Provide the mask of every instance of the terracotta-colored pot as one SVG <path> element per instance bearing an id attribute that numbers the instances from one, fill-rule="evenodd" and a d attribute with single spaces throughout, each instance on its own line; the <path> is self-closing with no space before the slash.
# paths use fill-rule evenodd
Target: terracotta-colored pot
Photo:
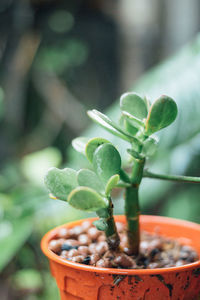
<path id="1" fill-rule="evenodd" d="M 63 227 L 71 228 L 82 223 L 85 220 L 80 220 L 56 228 L 47 233 L 43 238 L 41 244 L 42 250 L 49 259 L 51 271 L 57 282 L 62 300 L 112 300 L 116 299 L 127 300 L 131 299 L 140 300 L 197 300 L 200 293 L 200 261 L 195 262 L 184 266 L 160 269 L 139 269 L 141 270 L 99 268 L 71 262 L 61 258 L 48 249 L 48 244 L 51 239 L 55 238 L 60 228 Z M 181 238 L 180 242 L 187 245 L 194 247 L 200 256 L 200 225 L 193 223 L 164 217 L 152 216 L 140 216 L 141 229 L 150 232 L 155 232 L 155 229 L 159 227 L 159 231 L 161 235 L 177 239 Z M 116 221 L 125 222 L 124 216 L 116 216 Z"/>

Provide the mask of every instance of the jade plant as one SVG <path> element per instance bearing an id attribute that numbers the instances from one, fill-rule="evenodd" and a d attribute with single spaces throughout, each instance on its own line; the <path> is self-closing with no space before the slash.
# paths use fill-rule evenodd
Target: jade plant
<path id="1" fill-rule="evenodd" d="M 78 171 L 68 168 L 61 170 L 52 167 L 48 172 L 45 178 L 45 183 L 53 198 L 66 201 L 72 206 L 80 210 L 97 212 L 96 213 L 99 218 L 93 223 L 98 229 L 105 232 L 107 242 L 110 250 L 120 251 L 120 240 L 117 232 L 113 214 L 113 203 L 111 197 L 113 188 L 119 187 L 125 189 L 124 198 L 124 212 L 127 222 L 127 237 L 129 253 L 133 255 L 137 255 L 139 251 L 140 234 L 139 227 L 140 206 L 139 205 L 139 189 L 142 178 L 146 177 L 189 182 L 200 182 L 200 178 L 181 176 L 154 174 L 149 171 L 144 169 L 146 160 L 157 150 L 158 139 L 154 134 L 160 130 L 170 125 L 176 119 L 177 113 L 177 106 L 174 100 L 167 96 L 162 96 L 156 100 L 151 104 L 149 100 L 134 93 L 127 93 L 122 95 L 120 102 L 121 116 L 118 123 L 114 122 L 107 116 L 96 110 L 88 111 L 89 117 L 108 131 L 129 143 L 127 151 L 130 156 L 130 165 L 128 169 L 122 168 L 121 157 L 116 146 L 104 138 L 96 137 L 91 139 L 80 137 L 73 140 L 72 144 L 76 151 L 80 152 L 85 155 L 89 162 L 91 167 L 90 169 L 82 169 Z"/>

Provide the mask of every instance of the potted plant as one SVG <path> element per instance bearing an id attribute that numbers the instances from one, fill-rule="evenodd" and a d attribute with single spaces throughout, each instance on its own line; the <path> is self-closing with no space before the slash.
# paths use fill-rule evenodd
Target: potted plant
<path id="1" fill-rule="evenodd" d="M 130 166 L 127 171 L 122 166 L 121 157 L 116 146 L 103 138 L 77 138 L 72 143 L 74 148 L 85 155 L 90 163 L 92 169 L 82 169 L 78 171 L 68 168 L 61 170 L 51 167 L 45 178 L 45 183 L 53 198 L 66 201 L 75 208 L 87 211 L 95 211 L 99 218 L 77 221 L 57 228 L 46 234 L 42 241 L 42 250 L 49 258 L 52 273 L 55 277 L 61 293 L 61 299 L 97 300 L 104 299 L 172 299 L 176 300 L 181 299 L 189 300 L 196 299 L 200 292 L 200 262 L 198 258 L 200 254 L 200 226 L 194 223 L 154 216 L 140 216 L 139 201 L 139 189 L 142 178 L 146 177 L 189 182 L 200 182 L 200 178 L 181 176 L 155 174 L 144 168 L 146 160 L 155 152 L 158 143 L 154 133 L 170 125 L 177 117 L 177 106 L 173 99 L 167 96 L 162 96 L 151 104 L 147 98 L 143 98 L 134 93 L 125 93 L 120 100 L 121 117 L 118 125 L 105 115 L 95 110 L 89 111 L 88 115 L 96 122 L 110 132 L 124 140 L 129 142 L 128 152 L 130 156 Z M 113 203 L 111 197 L 112 190 L 117 187 L 124 188 L 124 216 L 113 216 Z"/>

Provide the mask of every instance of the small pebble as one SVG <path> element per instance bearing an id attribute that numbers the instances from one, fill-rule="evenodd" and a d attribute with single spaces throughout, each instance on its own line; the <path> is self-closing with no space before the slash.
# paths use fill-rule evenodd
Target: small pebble
<path id="1" fill-rule="evenodd" d="M 106 242 L 99 242 L 96 246 L 96 252 L 101 256 L 102 255 L 108 250 L 108 246 Z"/>
<path id="2" fill-rule="evenodd" d="M 92 243 L 91 243 L 88 248 L 90 253 L 92 254 L 96 253 L 96 245 L 98 244 Z"/>
<path id="3" fill-rule="evenodd" d="M 102 268 L 111 268 L 112 266 L 112 264 L 109 259 L 101 259 L 97 261 L 96 266 Z"/>
<path id="4" fill-rule="evenodd" d="M 83 263 L 84 259 L 84 256 L 80 255 L 78 256 L 72 257 L 71 261 L 78 263 Z"/>
<path id="5" fill-rule="evenodd" d="M 161 252 L 160 251 L 158 248 L 154 248 L 154 250 L 153 248 L 149 254 L 150 258 L 150 259 L 154 259 L 157 254 Z"/>
<path id="6" fill-rule="evenodd" d="M 62 239 L 59 239 L 55 240 L 51 240 L 49 244 L 49 249 L 54 252 L 57 253 L 61 251 L 61 248 L 64 240 Z"/>
<path id="7" fill-rule="evenodd" d="M 79 251 L 76 249 L 71 249 L 70 251 L 69 249 L 68 256 L 68 257 L 72 257 L 77 256 L 79 255 Z"/>
<path id="8" fill-rule="evenodd" d="M 121 247 L 123 248 L 127 247 L 128 244 L 128 240 L 126 235 L 121 235 L 120 233 Z"/>
<path id="9" fill-rule="evenodd" d="M 79 246 L 80 244 L 77 240 L 73 239 L 69 239 L 65 240 L 65 243 L 71 246 Z"/>
<path id="10" fill-rule="evenodd" d="M 102 233 L 95 227 L 92 227 L 88 229 L 88 236 L 93 240 L 97 240 L 98 236 Z"/>
<path id="11" fill-rule="evenodd" d="M 100 234 L 97 240 L 99 241 L 97 242 L 106 241 L 106 237 L 105 234 Z"/>
<path id="12" fill-rule="evenodd" d="M 84 221 L 81 226 L 82 226 L 83 232 L 87 232 L 88 230 L 91 226 L 91 222 L 87 221 Z"/>
<path id="13" fill-rule="evenodd" d="M 82 245 L 88 245 L 92 242 L 91 241 L 90 237 L 86 234 L 81 234 L 80 236 L 79 234 L 78 240 L 81 246 Z"/>
<path id="14" fill-rule="evenodd" d="M 99 254 L 92 254 L 90 257 L 90 265 L 95 265 L 96 263 L 100 258 Z"/>
<path id="15" fill-rule="evenodd" d="M 80 254 L 80 255 L 87 256 L 89 253 L 89 248 L 86 246 L 80 246 L 78 249 L 78 250 Z"/>
<path id="16" fill-rule="evenodd" d="M 150 269 L 151 269 L 162 267 L 158 264 L 160 263 L 153 262 L 149 264 L 148 267 Z"/>
<path id="17" fill-rule="evenodd" d="M 178 260 L 175 265 L 176 267 L 184 265 L 185 262 L 181 260 Z"/>
<path id="18" fill-rule="evenodd" d="M 70 236 L 69 230 L 66 228 L 61 228 L 58 233 L 59 237 L 61 238 L 68 239 Z"/>
<path id="19" fill-rule="evenodd" d="M 186 245 L 185 245 L 181 247 L 181 251 L 189 252 L 193 250 L 190 246 Z"/>
<path id="20" fill-rule="evenodd" d="M 62 258 L 67 258 L 68 256 L 68 251 L 64 250 L 63 250 L 60 255 Z"/>
<path id="21" fill-rule="evenodd" d="M 124 253 L 128 255 L 131 255 L 132 254 L 132 250 L 130 248 L 126 247 L 125 247 L 123 248 L 122 248 Z"/>
<path id="22" fill-rule="evenodd" d="M 83 263 L 83 264 L 88 265 L 90 264 L 90 260 L 91 260 L 90 256 L 88 256 L 84 258 Z"/>
<path id="23" fill-rule="evenodd" d="M 70 235 L 72 238 L 76 238 L 83 232 L 83 228 L 80 226 L 75 226 L 75 227 L 69 230 Z"/>
<path id="24" fill-rule="evenodd" d="M 121 267 L 126 268 L 130 268 L 134 266 L 135 265 L 136 265 L 133 259 L 125 254 L 123 253 L 122 253 L 117 256 L 116 257 L 114 260 L 114 261 L 118 266 L 118 263 Z"/>
<path id="25" fill-rule="evenodd" d="M 67 239 L 69 240 L 65 240 L 65 241 L 62 245 L 61 249 L 64 250 L 68 250 L 66 251 L 73 249 L 77 249 L 79 245 L 79 242 L 77 240 Z"/>

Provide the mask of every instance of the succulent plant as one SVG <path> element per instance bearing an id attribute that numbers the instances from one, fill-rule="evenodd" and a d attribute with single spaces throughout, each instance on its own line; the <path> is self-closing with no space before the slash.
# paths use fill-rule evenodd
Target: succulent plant
<path id="1" fill-rule="evenodd" d="M 177 106 L 175 102 L 172 98 L 163 95 L 152 103 L 145 97 L 143 98 L 135 93 L 127 93 L 122 95 L 120 101 L 121 117 L 118 123 L 113 122 L 109 117 L 96 110 L 88 111 L 89 117 L 101 126 L 113 134 L 130 143 L 130 146 L 126 149 L 131 158 L 130 166 L 131 172 L 128 172 L 122 168 L 121 157 L 116 147 L 106 139 L 98 137 L 89 139 L 84 137 L 80 137 L 73 140 L 72 144 L 75 149 L 86 156 L 91 165 L 92 170 L 84 169 L 77 171 L 68 168 L 61 170 L 52 167 L 48 172 L 45 178 L 45 184 L 52 195 L 57 199 L 66 201 L 75 208 L 86 211 L 95 211 L 99 219 L 93 223 L 100 230 L 105 231 L 109 249 L 114 250 L 120 250 L 119 245 L 120 241 L 113 216 L 113 205 L 111 197 L 112 188 L 120 187 L 125 189 L 125 214 L 127 221 L 127 229 L 128 247 L 131 254 L 137 255 L 139 251 L 140 234 L 139 233 L 139 219 L 140 213 L 138 192 L 142 178 L 146 177 L 189 182 L 200 182 L 200 178 L 192 177 L 169 175 L 154 174 L 144 169 L 146 160 L 157 150 L 158 139 L 154 134 L 160 130 L 170 125 L 176 119 L 177 113 Z"/>

